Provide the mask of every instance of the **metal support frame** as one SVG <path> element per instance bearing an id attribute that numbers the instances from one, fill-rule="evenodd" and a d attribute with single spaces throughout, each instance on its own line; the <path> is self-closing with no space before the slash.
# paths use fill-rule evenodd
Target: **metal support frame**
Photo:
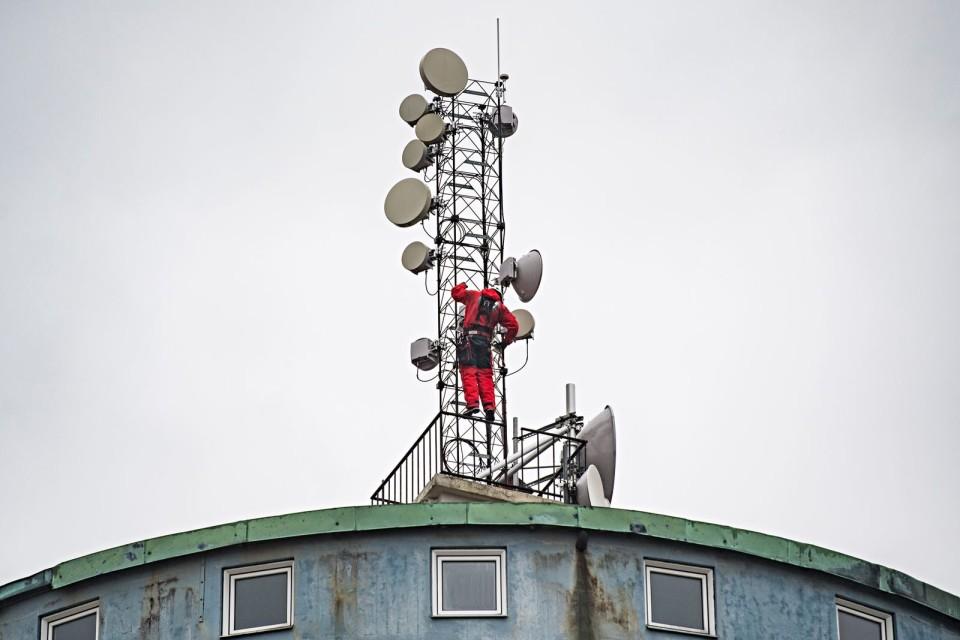
<path id="1" fill-rule="evenodd" d="M 370 498 L 374 504 L 415 502 L 426 485 L 436 473 L 499 485 L 566 502 L 575 501 L 575 470 L 582 468 L 584 442 L 569 435 L 550 434 L 547 430 L 565 424 L 578 432 L 584 421 L 568 407 L 568 414 L 540 430 L 526 430 L 515 440 L 518 447 L 533 442 L 539 451 L 524 465 L 511 467 L 496 476 L 481 472 L 507 460 L 510 452 L 507 432 L 506 369 L 502 351 L 492 348 L 492 363 L 496 405 L 494 422 L 463 416 L 462 388 L 457 361 L 457 345 L 461 338 L 463 309 L 449 294 L 455 284 L 464 283 L 471 289 L 498 288 L 497 280 L 504 255 L 506 225 L 503 208 L 503 137 L 494 136 L 487 124 L 490 113 L 502 107 L 505 88 L 503 80 L 493 82 L 469 80 L 464 90 L 454 97 L 434 97 L 431 109 L 447 123 L 446 137 L 432 147 L 433 165 L 425 170 L 425 181 L 432 186 L 434 197 L 432 208 L 433 222 L 424 219 L 421 225 L 434 244 L 437 309 L 438 372 L 435 377 L 438 394 L 438 414 Z"/>
<path id="2" fill-rule="evenodd" d="M 451 287 L 462 282 L 477 290 L 495 286 L 499 266 L 504 258 L 505 226 L 502 203 L 502 162 L 503 140 L 494 136 L 485 123 L 488 112 L 502 101 L 503 83 L 471 80 L 460 94 L 451 98 L 435 98 L 434 109 L 449 125 L 449 133 L 436 151 L 433 169 L 436 260 L 437 326 L 440 361 L 437 385 L 442 438 L 446 440 L 466 430 L 461 424 L 462 390 L 458 373 L 456 346 L 459 341 L 462 321 L 462 308 L 450 296 Z M 476 444 L 480 445 L 489 459 L 501 459 L 507 455 L 506 423 L 507 419 L 506 390 L 506 371 L 501 351 L 492 349 L 496 406 L 496 421 L 485 425 Z"/>

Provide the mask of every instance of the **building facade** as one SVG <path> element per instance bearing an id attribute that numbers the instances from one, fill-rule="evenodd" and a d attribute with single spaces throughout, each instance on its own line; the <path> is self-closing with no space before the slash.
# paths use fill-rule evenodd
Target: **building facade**
<path id="1" fill-rule="evenodd" d="M 442 503 L 331 509 L 251 520 L 148 540 L 78 558 L 0 588 L 0 640 L 202 640 L 251 635 L 274 639 L 382 638 L 409 639 L 674 639 L 687 635 L 742 640 L 960 640 L 960 599 L 901 573 L 821 548 L 757 533 L 642 512 L 550 504 Z"/>

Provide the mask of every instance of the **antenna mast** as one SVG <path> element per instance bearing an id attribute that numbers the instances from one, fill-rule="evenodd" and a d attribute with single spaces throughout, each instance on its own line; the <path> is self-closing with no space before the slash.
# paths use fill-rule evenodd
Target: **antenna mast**
<path id="1" fill-rule="evenodd" d="M 518 118 L 504 100 L 508 77 L 500 68 L 500 31 L 497 17 L 497 77 L 493 82 L 468 78 L 465 63 L 449 49 L 431 49 L 419 63 L 424 87 L 435 95 L 429 100 L 416 93 L 401 101 L 400 117 L 414 128 L 416 138 L 403 151 L 403 165 L 420 175 L 417 178 L 404 178 L 389 191 L 384 206 L 387 218 L 398 227 L 421 226 L 432 246 L 416 240 L 407 246 L 401 260 L 406 269 L 430 277 L 429 270 L 435 270 L 436 339 L 422 337 L 411 344 L 411 362 L 418 368 L 418 380 L 434 382 L 438 393 L 438 413 L 370 498 L 376 504 L 415 502 L 429 495 L 428 484 L 440 475 L 499 485 L 567 502 L 575 501 L 588 453 L 585 440 L 576 438 L 585 421 L 575 413 L 568 394 L 568 411 L 543 429 L 524 429 L 512 452 L 507 434 L 506 379 L 508 374 L 502 344 L 504 336 L 495 332 L 497 323 L 504 324 L 512 337 L 516 321 L 518 340 L 530 339 L 535 325 L 532 314 L 521 308 L 508 313 L 505 308 L 481 321 L 481 299 L 487 309 L 498 309 L 494 293 L 482 290 L 496 289 L 502 298 L 511 288 L 523 303 L 536 296 L 542 275 L 542 259 L 535 249 L 517 258 L 506 257 L 502 169 L 505 140 L 517 131 Z M 612 415 L 599 421 L 606 436 L 613 428 Z M 478 385 L 486 416 L 478 417 Z M 435 371 L 433 378 L 419 378 L 419 371 Z M 470 304 L 469 326 L 464 326 L 464 310 Z M 455 285 L 464 285 L 455 301 L 452 291 Z M 523 350 L 529 355 L 529 341 Z"/>

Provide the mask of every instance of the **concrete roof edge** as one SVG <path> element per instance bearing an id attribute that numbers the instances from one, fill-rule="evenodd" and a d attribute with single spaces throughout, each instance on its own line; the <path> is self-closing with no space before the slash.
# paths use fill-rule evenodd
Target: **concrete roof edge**
<path id="1" fill-rule="evenodd" d="M 342 507 L 252 519 L 149 539 L 101 551 L 61 563 L 50 569 L 0 586 L 0 608 L 6 602 L 30 592 L 45 588 L 56 589 L 98 576 L 136 566 L 240 544 L 312 535 L 358 531 L 372 531 L 412 527 L 463 525 L 549 526 L 648 536 L 728 550 L 837 576 L 880 591 L 908 599 L 960 622 L 960 598 L 900 572 L 824 548 L 756 532 L 647 512 L 609 508 L 593 508 L 559 504 L 521 503 L 434 503 L 428 504 Z"/>

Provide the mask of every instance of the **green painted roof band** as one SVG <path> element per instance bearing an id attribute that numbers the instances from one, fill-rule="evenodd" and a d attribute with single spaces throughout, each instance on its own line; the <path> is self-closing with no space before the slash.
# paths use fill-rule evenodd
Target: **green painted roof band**
<path id="1" fill-rule="evenodd" d="M 440 503 L 336 508 L 260 518 L 164 536 L 109 549 L 64 562 L 50 569 L 0 587 L 0 602 L 46 587 L 54 589 L 131 567 L 245 543 L 332 533 L 452 525 L 501 526 L 540 526 L 563 527 L 646 536 L 728 550 L 841 577 L 884 592 L 905 598 L 960 621 L 960 598 L 900 572 L 820 547 L 760 533 L 639 511 L 537 503 Z"/>

